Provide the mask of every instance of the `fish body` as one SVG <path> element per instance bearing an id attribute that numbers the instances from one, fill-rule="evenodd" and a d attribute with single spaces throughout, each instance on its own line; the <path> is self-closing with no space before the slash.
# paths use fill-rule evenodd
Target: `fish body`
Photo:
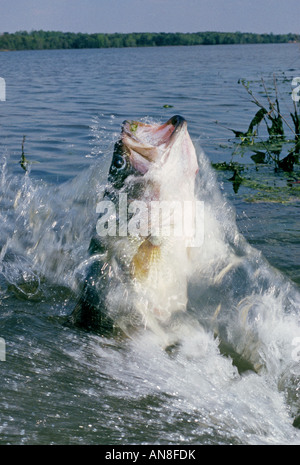
<path id="1" fill-rule="evenodd" d="M 90 243 L 90 252 L 93 262 L 86 278 L 81 296 L 71 316 L 71 320 L 75 325 L 104 334 L 111 332 L 116 326 L 129 335 L 138 328 L 149 328 L 159 334 L 174 324 L 174 316 L 185 312 L 187 301 L 187 280 L 190 264 L 190 249 L 194 215 L 193 202 L 195 198 L 195 182 L 198 166 L 195 149 L 188 133 L 186 120 L 180 116 L 175 116 L 163 124 L 150 124 L 134 121 L 125 121 L 122 126 L 120 138 L 115 145 L 106 188 L 102 201 L 98 205 L 99 219 L 97 223 L 96 232 Z M 186 228 L 186 221 L 192 227 Z"/>

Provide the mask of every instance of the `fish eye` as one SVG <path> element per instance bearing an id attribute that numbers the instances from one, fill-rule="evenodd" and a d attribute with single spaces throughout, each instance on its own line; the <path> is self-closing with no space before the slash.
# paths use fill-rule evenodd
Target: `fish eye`
<path id="1" fill-rule="evenodd" d="M 125 158 L 119 155 L 118 155 L 114 157 L 113 165 L 116 169 L 120 170 L 125 168 L 126 164 L 126 162 Z"/>

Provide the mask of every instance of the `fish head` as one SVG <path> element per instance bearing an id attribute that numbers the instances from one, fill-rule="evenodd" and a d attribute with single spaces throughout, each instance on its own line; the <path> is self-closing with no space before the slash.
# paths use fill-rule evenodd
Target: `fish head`
<path id="1" fill-rule="evenodd" d="M 121 135 L 114 148 L 114 152 L 109 172 L 109 180 L 117 189 L 128 183 L 144 181 L 155 185 L 156 196 L 161 197 L 162 192 L 166 194 L 169 189 L 169 196 L 176 196 L 176 192 L 182 194 L 182 190 L 193 189 L 198 166 L 195 149 L 187 129 L 187 122 L 182 116 L 176 115 L 163 124 L 151 124 L 135 121 L 123 121 Z"/>

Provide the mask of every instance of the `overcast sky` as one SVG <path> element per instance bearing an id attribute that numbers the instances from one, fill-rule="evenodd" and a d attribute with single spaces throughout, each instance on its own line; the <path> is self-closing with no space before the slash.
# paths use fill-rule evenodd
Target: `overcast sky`
<path id="1" fill-rule="evenodd" d="M 114 32 L 183 32 L 214 31 L 272 33 L 300 33 L 300 0 L 0 0 L 0 32 L 15 32 L 21 30 L 49 30 L 92 33 L 97 32 L 109 33 Z"/>

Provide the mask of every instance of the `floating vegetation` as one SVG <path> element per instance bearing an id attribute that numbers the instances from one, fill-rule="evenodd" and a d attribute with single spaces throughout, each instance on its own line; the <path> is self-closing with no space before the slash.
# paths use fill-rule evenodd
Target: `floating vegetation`
<path id="1" fill-rule="evenodd" d="M 282 174 L 276 173 L 267 165 L 262 165 L 259 170 L 254 166 L 246 165 L 235 162 L 212 163 L 213 168 L 220 173 L 221 178 L 232 183 L 233 190 L 235 194 L 239 193 L 242 197 L 244 201 L 251 202 L 268 202 L 285 204 L 294 202 L 300 200 L 300 181 L 294 173 L 287 173 L 283 172 Z"/>
<path id="2" fill-rule="evenodd" d="M 289 112 L 289 118 L 283 115 L 280 108 L 276 79 L 273 75 L 274 96 L 270 96 L 263 78 L 260 81 L 267 104 L 262 103 L 254 95 L 250 87 L 250 83 L 241 78 L 240 82 L 251 97 L 251 101 L 259 108 L 251 120 L 246 131 L 242 131 L 226 127 L 230 131 L 234 133 L 235 138 L 231 147 L 232 153 L 230 162 L 213 163 L 212 166 L 219 171 L 231 172 L 231 176 L 226 178 L 232 183 L 234 192 L 238 193 L 241 185 L 256 192 L 246 198 L 250 201 L 274 201 L 283 202 L 300 199 L 299 165 L 300 151 L 300 120 L 299 109 L 293 100 L 293 110 Z M 268 168 L 268 183 L 257 182 L 259 170 L 263 168 Z M 247 165 L 241 159 L 246 153 L 250 155 L 250 159 L 254 164 L 255 169 L 246 169 Z M 258 134 L 261 128 L 265 135 Z M 282 182 L 280 186 L 277 185 L 279 178 Z M 290 176 L 287 180 L 285 175 Z M 264 176 L 267 170 L 264 169 Z M 246 170 L 248 175 L 244 174 Z"/>

